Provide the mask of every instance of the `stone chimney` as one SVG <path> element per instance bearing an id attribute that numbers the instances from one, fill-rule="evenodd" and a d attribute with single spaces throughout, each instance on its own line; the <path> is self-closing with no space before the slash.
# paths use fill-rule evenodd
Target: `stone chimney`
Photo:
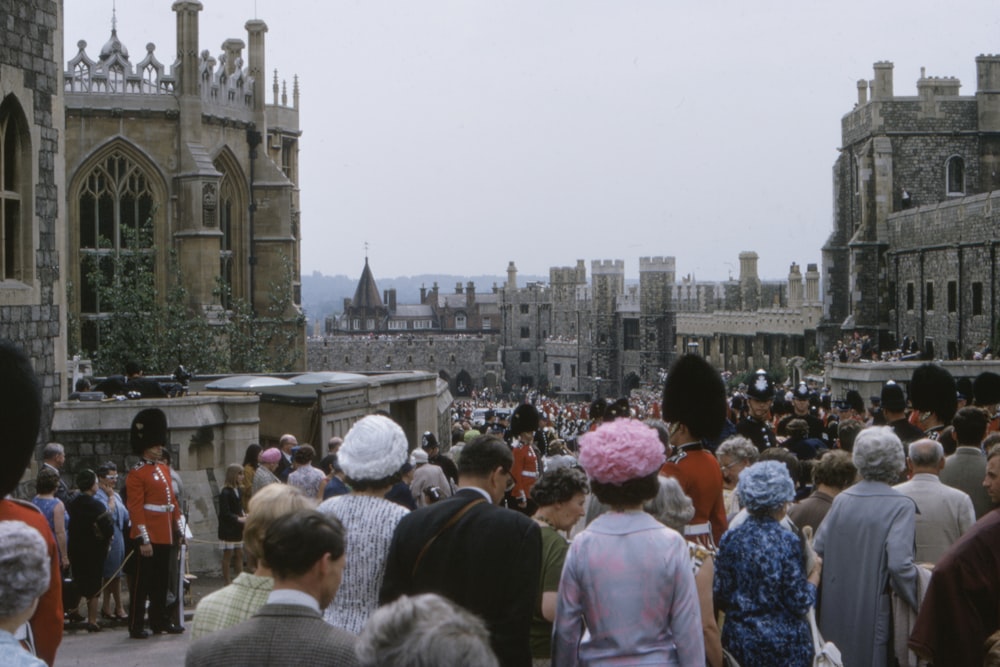
<path id="1" fill-rule="evenodd" d="M 470 281 L 466 283 L 466 289 L 465 293 L 466 297 L 466 306 L 471 309 L 475 303 L 475 287 L 474 282 Z"/>
<path id="2" fill-rule="evenodd" d="M 788 280 L 788 308 L 795 309 L 802 307 L 803 295 L 803 283 L 799 265 L 792 263 L 789 271 Z"/>
<path id="3" fill-rule="evenodd" d="M 514 262 L 510 260 L 507 270 L 507 288 L 512 290 L 517 288 L 517 269 Z"/>
<path id="4" fill-rule="evenodd" d="M 867 101 L 868 84 L 867 80 L 862 79 L 857 81 L 857 88 L 858 100 L 857 105 L 862 106 L 866 104 L 868 100 Z"/>
<path id="5" fill-rule="evenodd" d="M 894 66 L 892 62 L 884 61 L 880 61 L 873 64 L 874 69 L 875 79 L 874 89 L 872 93 L 872 101 L 885 101 L 890 100 L 894 97 L 893 88 L 893 70 Z"/>

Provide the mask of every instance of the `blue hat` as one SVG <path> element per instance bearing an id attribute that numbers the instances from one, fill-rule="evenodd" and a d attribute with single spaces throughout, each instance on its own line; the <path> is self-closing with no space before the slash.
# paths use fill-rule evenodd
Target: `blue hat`
<path id="1" fill-rule="evenodd" d="M 776 508 L 794 499 L 795 493 L 795 488 L 785 463 L 778 461 L 769 460 L 757 462 L 740 472 L 736 491 L 742 505 L 751 513 L 758 513 Z"/>

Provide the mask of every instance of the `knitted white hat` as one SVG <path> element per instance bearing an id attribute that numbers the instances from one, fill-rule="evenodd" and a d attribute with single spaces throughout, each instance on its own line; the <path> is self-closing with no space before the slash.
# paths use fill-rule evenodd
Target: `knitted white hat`
<path id="1" fill-rule="evenodd" d="M 408 444 L 405 434 L 399 425 L 389 418 L 379 415 L 372 415 L 363 418 L 353 425 L 347 434 L 341 447 L 338 452 L 338 462 L 347 477 L 354 480 L 379 480 L 395 474 L 407 460 Z"/>

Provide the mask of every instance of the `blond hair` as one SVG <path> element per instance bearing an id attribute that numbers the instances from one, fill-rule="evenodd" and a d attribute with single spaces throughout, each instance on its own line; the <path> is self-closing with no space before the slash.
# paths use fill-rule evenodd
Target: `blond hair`
<path id="1" fill-rule="evenodd" d="M 262 545 L 266 531 L 276 519 L 302 509 L 315 509 L 316 502 L 302 494 L 297 488 L 281 484 L 270 484 L 257 491 L 249 501 L 247 521 L 244 526 L 243 540 L 245 550 L 263 563 Z"/>

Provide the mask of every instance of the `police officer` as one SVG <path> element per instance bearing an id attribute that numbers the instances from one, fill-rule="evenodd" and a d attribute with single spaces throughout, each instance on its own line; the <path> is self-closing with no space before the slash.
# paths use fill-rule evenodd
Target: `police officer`
<path id="1" fill-rule="evenodd" d="M 822 420 L 811 413 L 810 404 L 811 394 L 805 382 L 800 382 L 792 395 L 792 414 L 786 416 L 779 421 L 776 431 L 778 436 L 788 436 L 787 425 L 794 419 L 802 419 L 809 425 L 808 437 L 823 440 L 825 435 Z"/>
<path id="2" fill-rule="evenodd" d="M 147 597 L 149 601 L 149 626 L 153 633 L 181 634 L 184 628 L 169 622 L 166 611 L 166 604 L 171 546 L 182 538 L 181 512 L 172 488 L 170 469 L 160 462 L 167 437 L 166 415 L 159 409 L 150 408 L 138 412 L 131 425 L 130 442 L 133 453 L 142 457 L 132 469 L 126 479 L 127 505 L 132 524 L 130 536 L 134 543 L 136 563 L 129 609 L 129 634 L 134 639 L 146 639 L 150 634 L 144 627 Z"/>
<path id="3" fill-rule="evenodd" d="M 752 441 L 759 451 L 763 451 L 778 444 L 775 434 L 770 422 L 770 411 L 775 392 L 773 381 L 762 368 L 755 372 L 746 391 L 749 410 L 747 416 L 740 421 L 737 426 L 737 432 Z"/>

